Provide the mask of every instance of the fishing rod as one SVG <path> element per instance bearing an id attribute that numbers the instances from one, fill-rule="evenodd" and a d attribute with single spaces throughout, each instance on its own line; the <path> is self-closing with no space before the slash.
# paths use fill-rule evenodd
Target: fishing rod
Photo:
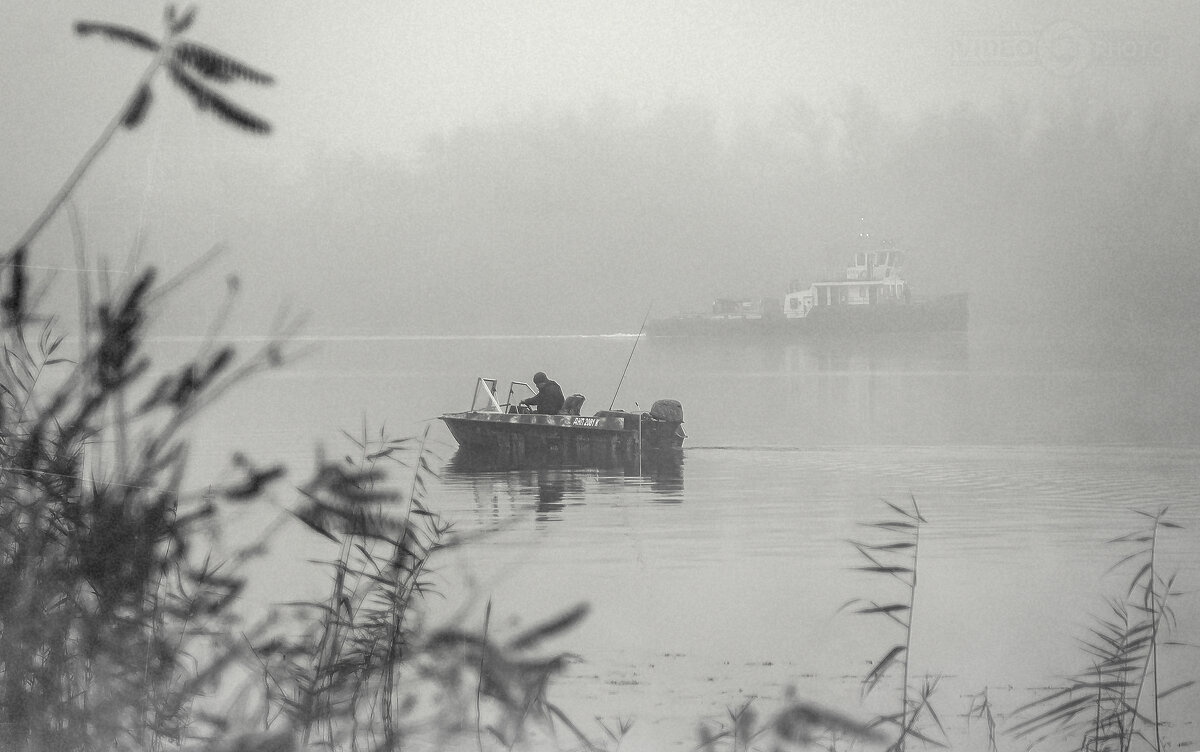
<path id="1" fill-rule="evenodd" d="M 609 410 L 612 410 L 616 398 L 634 354 L 641 335 L 644 329 L 645 324 L 648 320 L 652 304 L 647 309 L 647 310 L 641 326 L 638 332 L 630 354 L 623 370 L 616 390 L 610 404 Z"/>

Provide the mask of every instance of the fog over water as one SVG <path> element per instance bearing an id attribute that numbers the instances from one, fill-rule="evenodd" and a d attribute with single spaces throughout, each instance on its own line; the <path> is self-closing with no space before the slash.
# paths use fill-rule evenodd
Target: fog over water
<path id="1" fill-rule="evenodd" d="M 233 394 L 199 422 L 189 483 L 203 487 L 236 450 L 303 469 L 318 445 L 363 422 L 414 435 L 438 414 L 464 408 L 474 378 L 527 379 L 539 369 L 589 397 L 585 413 L 607 406 L 643 316 L 705 310 L 715 297 L 766 298 L 835 272 L 862 246 L 890 242 L 907 251 L 906 273 L 915 294 L 969 293 L 971 328 L 963 337 L 868 344 L 652 341 L 633 360 L 618 408 L 680 398 L 691 437 L 678 475 L 447 473 L 431 488 L 469 530 L 503 533 L 452 563 L 449 594 L 487 603 L 476 577 L 495 577 L 501 614 L 550 614 L 578 596 L 597 605 L 576 646 L 595 662 L 569 678 L 566 701 L 583 715 L 645 712 L 640 749 L 686 748 L 695 718 L 759 691 L 774 698 L 804 670 L 811 697 L 827 686 L 850 709 L 875 635 L 833 619 L 838 604 L 861 591 L 845 541 L 881 498 L 919 494 L 940 524 L 928 582 L 941 583 L 927 654 L 959 698 L 989 682 L 1008 683 L 1007 709 L 1023 703 L 1051 674 L 1072 671 L 1073 638 L 1111 580 L 1102 541 L 1131 530 L 1142 511 L 1172 504 L 1189 527 L 1171 548 L 1193 594 L 1200 565 L 1185 538 L 1200 521 L 1193 488 L 1200 436 L 1200 347 L 1193 331 L 1200 280 L 1200 1 L 1054 2 L 607 0 L 591 3 L 428 0 L 308 4 L 214 0 L 202 3 L 191 35 L 277 77 L 273 87 L 233 86 L 229 96 L 274 124 L 269 138 L 229 129 L 160 79 L 149 116 L 137 130 L 120 132 L 73 196 L 90 270 L 109 268 L 114 285 L 138 263 L 177 275 L 217 245 L 226 251 L 158 306 L 148 340 L 170 363 L 206 335 L 227 288 L 241 291 L 223 332 L 246 351 L 285 311 L 304 313 L 308 357 Z M 0 244 L 16 240 L 124 101 L 148 60 L 135 49 L 73 34 L 74 21 L 95 18 L 159 32 L 161 7 L 120 0 L 104 4 L 8 3 L 0 29 Z M 42 302 L 71 330 L 79 268 L 65 211 L 30 248 L 30 262 L 50 279 Z M 298 565 L 313 545 L 303 529 L 288 532 L 248 601 L 315 584 Z M 1200 719 L 1195 689 L 1172 698 L 1181 719 Z M 1194 642 L 1200 611 L 1193 597 L 1179 611 Z M 434 422 L 437 459 L 448 460 L 454 442 Z"/>
<path id="2" fill-rule="evenodd" d="M 811 280 L 841 265 L 862 231 L 907 247 L 915 292 L 968 291 L 976 322 L 1001 324 L 1024 336 L 1036 330 L 1102 337 L 1159 328 L 1164 317 L 1187 320 L 1200 271 L 1198 113 L 1199 54 L 1185 30 L 1200 25 L 1196 3 L 985 4 L 791 3 L 763 1 L 735 9 L 716 2 L 602 3 L 574 9 L 539 1 L 487 7 L 472 3 L 359 3 L 347 8 L 303 11 L 281 3 L 204 3 L 193 35 L 276 75 L 276 86 L 234 88 L 233 98 L 272 120 L 277 133 L 263 140 L 222 127 L 163 84 L 146 125 L 118 137 L 75 197 L 88 247 L 119 268 L 132 249 L 175 272 L 219 242 L 230 250 L 196 292 L 198 301 L 212 296 L 223 273 L 238 271 L 249 291 L 234 327 L 261 332 L 281 303 L 311 311 L 314 333 L 536 333 L 635 331 L 648 305 L 659 315 L 704 308 L 714 296 L 777 297 L 791 279 Z M 158 9 L 117 2 L 104 9 L 20 6 L 2 32 L 4 153 L 0 217 L 15 237 L 115 110 L 145 62 L 134 50 L 70 33 L 81 12 L 155 31 Z M 37 251 L 45 266 L 73 266 L 68 225 L 52 223 Z M 191 299 L 161 321 L 166 333 L 202 333 L 207 318 Z"/>

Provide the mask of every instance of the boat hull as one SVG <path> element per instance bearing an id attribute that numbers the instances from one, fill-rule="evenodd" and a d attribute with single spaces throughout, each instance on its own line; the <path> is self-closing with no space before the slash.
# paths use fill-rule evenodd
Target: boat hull
<path id="1" fill-rule="evenodd" d="M 575 416 L 503 413 L 484 411 L 445 414 L 441 418 L 459 445 L 461 451 L 490 455 L 514 462 L 581 463 L 636 461 L 641 453 L 680 450 L 684 437 L 681 422 L 655 419 L 644 413 L 627 413 L 620 411 L 606 411 L 593 416 Z"/>
<path id="2" fill-rule="evenodd" d="M 756 317 L 701 315 L 676 317 L 649 321 L 645 332 L 651 336 L 733 336 L 838 337 L 904 333 L 957 332 L 967 331 L 969 318 L 966 295 L 951 295 L 923 302 L 904 304 L 818 306 L 802 318 L 787 318 L 782 315 Z"/>

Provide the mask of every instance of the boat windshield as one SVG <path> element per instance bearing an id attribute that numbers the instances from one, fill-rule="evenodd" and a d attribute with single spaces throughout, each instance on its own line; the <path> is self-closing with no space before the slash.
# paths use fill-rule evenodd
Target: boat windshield
<path id="1" fill-rule="evenodd" d="M 504 403 L 500 403 L 498 397 L 498 380 L 494 378 L 479 377 L 476 381 L 471 404 L 470 411 L 493 412 L 505 413 L 510 411 L 521 399 L 537 394 L 536 390 L 526 382 L 518 381 L 511 382 L 508 390 L 508 394 Z"/>
<path id="2" fill-rule="evenodd" d="M 475 412 L 476 406 L 480 400 L 480 394 L 482 390 L 484 396 L 483 405 L 479 409 L 487 411 L 502 412 L 501 408 L 495 396 L 497 387 L 497 379 L 491 378 L 479 377 L 475 383 L 470 410 Z"/>
<path id="3" fill-rule="evenodd" d="M 534 395 L 538 392 L 526 382 L 515 381 L 511 382 L 506 402 L 502 407 L 506 410 L 514 404 L 514 393 L 515 391 L 518 402 L 525 397 L 521 396 L 527 391 L 529 397 Z M 523 386 L 523 390 L 517 388 Z"/>

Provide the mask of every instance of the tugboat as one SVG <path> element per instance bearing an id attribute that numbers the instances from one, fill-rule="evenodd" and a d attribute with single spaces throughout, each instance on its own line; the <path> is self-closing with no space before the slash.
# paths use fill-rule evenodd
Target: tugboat
<path id="1" fill-rule="evenodd" d="M 682 407 L 677 400 L 657 400 L 647 412 L 601 410 L 590 416 L 579 415 L 585 397 L 578 394 L 567 396 L 561 413 L 554 415 L 526 412 L 527 408 L 513 401 L 514 392 L 534 391 L 526 382 L 511 382 L 505 402 L 497 400 L 497 379 L 479 377 L 476 382 L 470 410 L 439 416 L 460 446 L 460 451 L 502 458 L 517 463 L 606 463 L 637 462 L 647 454 L 680 450 L 685 438 Z M 484 396 L 483 404 L 477 408 L 481 391 Z"/>
<path id="2" fill-rule="evenodd" d="M 893 248 L 856 253 L 842 278 L 815 282 L 806 287 L 794 282 L 783 298 L 765 302 L 717 300 L 710 314 L 685 314 L 649 322 L 646 331 L 651 336 L 783 334 L 788 335 L 841 335 L 910 332 L 937 332 L 966 331 L 968 323 L 967 295 L 959 294 L 923 299 L 914 297 L 902 272 L 903 253 Z"/>

